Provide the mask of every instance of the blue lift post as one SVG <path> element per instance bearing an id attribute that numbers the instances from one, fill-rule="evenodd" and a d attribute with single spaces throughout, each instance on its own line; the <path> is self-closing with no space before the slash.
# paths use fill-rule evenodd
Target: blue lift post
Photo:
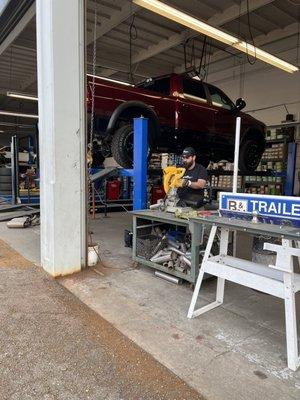
<path id="1" fill-rule="evenodd" d="M 284 191 L 284 194 L 288 196 L 292 196 L 293 195 L 294 187 L 295 169 L 296 165 L 296 152 L 297 144 L 292 142 L 288 144 L 288 158 L 286 176 Z"/>
<path id="2" fill-rule="evenodd" d="M 129 176 L 133 178 L 133 210 L 141 210 L 147 208 L 147 169 L 148 147 L 148 118 L 139 117 L 141 118 L 134 118 L 134 128 L 133 149 L 134 147 L 133 156 L 133 169 L 124 169 L 120 171 L 120 176 Z"/>
<path id="3" fill-rule="evenodd" d="M 148 145 L 148 118 L 140 118 L 134 118 L 134 160 L 133 177 L 134 181 L 133 194 L 133 210 L 139 210 L 147 208 L 147 167 Z"/>

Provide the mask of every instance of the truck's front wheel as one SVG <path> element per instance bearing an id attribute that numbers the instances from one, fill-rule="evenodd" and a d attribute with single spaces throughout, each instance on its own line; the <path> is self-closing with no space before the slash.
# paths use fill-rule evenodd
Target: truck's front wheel
<path id="1" fill-rule="evenodd" d="M 134 138 L 133 126 L 130 124 L 126 124 L 121 127 L 114 133 L 111 144 L 111 149 L 112 155 L 117 163 L 124 168 L 133 168 L 133 136 Z M 150 157 L 151 153 L 149 145 L 148 148 L 148 158 Z"/>

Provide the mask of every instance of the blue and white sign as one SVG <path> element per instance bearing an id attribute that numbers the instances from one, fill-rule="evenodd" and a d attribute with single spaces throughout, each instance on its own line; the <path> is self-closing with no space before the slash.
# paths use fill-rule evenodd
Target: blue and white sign
<path id="1" fill-rule="evenodd" d="M 280 224 L 288 224 L 296 227 L 300 227 L 300 198 L 298 197 L 264 195 L 248 194 L 236 194 L 223 192 L 220 193 L 219 206 L 220 212 L 223 216 L 247 219 L 252 218 L 254 212 L 258 212 L 258 217 L 261 222 Z"/>

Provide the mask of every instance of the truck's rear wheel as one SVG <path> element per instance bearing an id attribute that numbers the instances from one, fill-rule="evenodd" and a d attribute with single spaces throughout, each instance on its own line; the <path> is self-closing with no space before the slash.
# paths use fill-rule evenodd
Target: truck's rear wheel
<path id="1" fill-rule="evenodd" d="M 112 155 L 117 163 L 124 168 L 132 168 L 133 164 L 133 135 L 134 137 L 133 127 L 130 123 L 121 127 L 114 133 L 111 144 L 111 149 Z M 151 149 L 150 151 L 151 146 L 148 144 L 148 159 L 151 155 Z"/>
<path id="2" fill-rule="evenodd" d="M 261 147 L 259 143 L 257 141 L 253 140 L 246 140 L 241 146 L 239 156 L 239 168 L 242 173 L 250 173 L 255 171 L 259 164 L 262 154 Z"/>

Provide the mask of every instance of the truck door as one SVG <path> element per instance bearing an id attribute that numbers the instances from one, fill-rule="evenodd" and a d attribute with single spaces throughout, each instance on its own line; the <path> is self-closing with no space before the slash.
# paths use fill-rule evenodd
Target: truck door
<path id="1" fill-rule="evenodd" d="M 206 153 L 209 148 L 210 137 L 213 132 L 214 126 L 214 108 L 210 106 L 203 83 L 197 80 L 185 76 L 182 80 L 182 91 L 178 106 L 178 129 L 180 133 L 180 137 L 182 142 L 182 146 L 189 145 L 196 147 Z"/>
<path id="2" fill-rule="evenodd" d="M 234 113 L 235 107 L 232 101 L 219 89 L 211 85 L 207 85 L 208 90 L 210 95 L 211 104 L 214 110 L 214 123 L 215 143 L 222 146 L 224 145 L 226 146 L 234 143 L 235 134 L 236 114 Z"/>

